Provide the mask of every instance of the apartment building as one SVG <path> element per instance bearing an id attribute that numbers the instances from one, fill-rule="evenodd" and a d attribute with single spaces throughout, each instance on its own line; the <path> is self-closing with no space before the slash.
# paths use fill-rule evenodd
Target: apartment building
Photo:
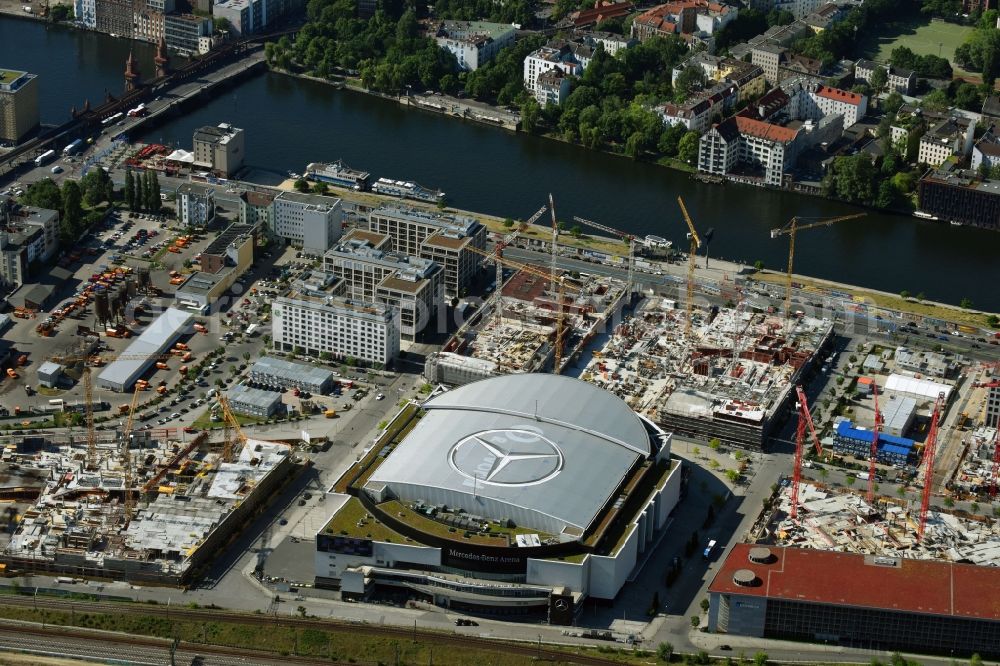
<path id="1" fill-rule="evenodd" d="M 202 51 L 202 38 L 211 36 L 213 31 L 213 22 L 211 18 L 187 14 L 167 14 L 165 18 L 164 31 L 167 47 L 184 55 L 202 54 L 208 51 Z"/>
<path id="2" fill-rule="evenodd" d="M 211 224 L 215 217 L 216 210 L 215 199 L 215 187 L 210 185 L 190 181 L 179 186 L 176 191 L 176 199 L 178 220 L 184 226 L 204 228 Z"/>
<path id="3" fill-rule="evenodd" d="M 49 262 L 59 249 L 59 226 L 60 216 L 58 211 L 23 205 L 19 205 L 13 210 L 8 224 L 15 228 L 23 229 L 29 233 L 34 234 L 36 230 L 41 232 L 41 244 L 29 255 L 29 262 L 38 260 L 43 263 Z"/>
<path id="4" fill-rule="evenodd" d="M 710 130 L 701 138 L 699 148 L 699 171 L 720 175 L 728 174 L 738 163 L 753 167 L 760 172 L 760 179 L 763 184 L 773 186 L 782 186 L 784 170 L 794 161 L 794 146 L 798 131 L 741 116 L 737 116 L 726 120 Z"/>
<path id="5" fill-rule="evenodd" d="M 221 177 L 229 178 L 242 168 L 245 154 L 244 135 L 244 130 L 237 128 L 225 123 L 221 123 L 217 126 L 204 126 L 195 131 L 193 138 L 194 166 L 209 170 Z"/>
<path id="6" fill-rule="evenodd" d="M 239 224 L 253 224 L 267 230 L 269 234 L 273 234 L 273 227 L 274 201 L 278 192 L 269 192 L 254 190 L 248 190 L 241 193 L 239 208 Z"/>
<path id="7" fill-rule="evenodd" d="M 0 69 L 0 142 L 18 143 L 39 125 L 37 76 L 24 71 L 5 69 Z"/>
<path id="8" fill-rule="evenodd" d="M 597 46 L 601 45 L 606 53 L 613 56 L 617 56 L 621 52 L 635 45 L 638 41 L 634 38 L 602 31 L 593 31 L 583 34 L 583 41 L 596 50 Z"/>
<path id="9" fill-rule="evenodd" d="M 803 108 L 800 116 L 817 120 L 825 115 L 832 114 L 843 116 L 843 125 L 845 129 L 859 122 L 867 113 L 868 99 L 865 95 L 823 85 L 809 84 L 803 92 L 802 101 Z"/>
<path id="10" fill-rule="evenodd" d="M 400 333 L 393 310 L 385 304 L 361 303 L 342 297 L 314 297 L 297 294 L 292 297 L 279 297 L 272 304 L 272 337 L 275 349 L 287 352 L 299 350 L 310 356 L 328 353 L 339 359 L 354 358 L 367 364 L 387 366 L 398 356 L 400 345 Z"/>
<path id="11" fill-rule="evenodd" d="M 688 67 L 697 67 L 701 69 L 707 81 L 711 83 L 718 83 L 727 82 L 735 84 L 738 89 L 738 97 L 737 102 L 742 102 L 757 98 L 765 92 L 766 83 L 763 69 L 757 65 L 729 57 L 721 57 L 710 54 L 700 50 L 672 69 L 672 83 L 676 83 L 678 76 Z"/>
<path id="12" fill-rule="evenodd" d="M 281 192 L 273 201 L 273 234 L 301 247 L 303 252 L 315 256 L 321 256 L 341 237 L 343 224 L 343 208 L 340 198 L 294 192 Z"/>
<path id="13" fill-rule="evenodd" d="M 869 60 L 861 59 L 855 64 L 855 78 L 856 82 L 870 85 L 872 76 L 875 70 L 881 69 L 887 72 L 887 90 L 899 92 L 904 95 L 912 95 L 916 87 L 917 76 L 912 70 L 896 67 L 890 64 L 878 63 Z"/>
<path id="14" fill-rule="evenodd" d="M 1000 137 L 991 129 L 986 132 L 975 144 L 972 151 L 972 155 L 971 166 L 973 170 L 990 169 L 1000 165 Z"/>
<path id="15" fill-rule="evenodd" d="M 827 2 L 827 0 L 774 0 L 771 8 L 781 11 L 781 10 L 788 11 L 797 19 L 802 19 L 815 12 Z"/>
<path id="16" fill-rule="evenodd" d="M 133 27 L 132 38 L 138 40 L 156 44 L 164 37 L 165 23 L 165 12 L 161 9 L 156 9 L 165 5 L 164 0 L 135 0 L 133 11 Z M 168 0 L 167 4 L 173 12 L 173 0 Z"/>
<path id="17" fill-rule="evenodd" d="M 736 18 L 738 14 L 738 7 L 704 0 L 682 0 L 675 2 L 671 2 L 654 7 L 636 17 L 632 23 L 631 34 L 641 42 L 656 36 L 678 35 L 685 37 L 695 35 L 709 37 Z"/>
<path id="18" fill-rule="evenodd" d="M 946 118 L 935 125 L 920 138 L 917 162 L 934 167 L 939 166 L 954 154 L 961 158 L 969 155 L 972 149 L 976 122 L 968 118 L 956 115 Z"/>
<path id="19" fill-rule="evenodd" d="M 550 104 L 558 106 L 564 101 L 570 92 L 571 85 L 569 76 L 560 69 L 554 68 L 539 74 L 536 81 L 534 96 L 539 106 L 543 108 Z"/>
<path id="20" fill-rule="evenodd" d="M 696 131 L 703 134 L 708 130 L 713 121 L 725 115 L 735 106 L 739 99 L 739 90 L 735 83 L 722 82 L 705 91 L 698 93 L 686 102 L 680 105 L 671 103 L 664 104 L 655 109 L 667 126 L 683 125 L 686 129 Z"/>
<path id="21" fill-rule="evenodd" d="M 93 30 L 97 28 L 96 8 L 97 0 L 74 0 L 74 15 L 76 20 L 84 27 Z"/>
<path id="22" fill-rule="evenodd" d="M 501 49 L 513 44 L 517 30 L 510 24 L 495 23 L 480 21 L 442 21 L 438 26 L 435 37 L 438 46 L 454 54 L 461 69 L 469 71 L 477 69 L 493 59 Z"/>
<path id="23" fill-rule="evenodd" d="M 444 230 L 429 237 L 422 243 L 420 256 L 440 264 L 444 269 L 444 291 L 450 297 L 461 297 L 476 278 L 482 265 L 483 255 L 476 251 L 484 251 L 486 239 L 486 228 L 476 223 L 476 228 L 452 228 Z"/>
<path id="24" fill-rule="evenodd" d="M 593 56 L 593 48 L 585 44 L 563 40 L 554 40 L 525 57 L 523 76 L 525 88 L 537 98 L 539 94 L 538 87 L 539 77 L 544 73 L 551 70 L 558 69 L 566 76 L 578 76 L 582 74 Z M 547 78 L 546 83 L 551 86 L 552 82 Z"/>

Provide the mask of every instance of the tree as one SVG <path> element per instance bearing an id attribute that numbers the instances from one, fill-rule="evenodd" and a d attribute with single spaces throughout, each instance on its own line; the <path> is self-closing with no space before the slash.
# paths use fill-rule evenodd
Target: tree
<path id="1" fill-rule="evenodd" d="M 329 188 L 327 183 L 321 181 L 316 183 L 313 187 L 313 192 L 317 194 L 324 195 L 328 194 Z"/>
<path id="2" fill-rule="evenodd" d="M 759 260 L 759 259 L 754 262 L 754 266 L 755 270 L 759 272 L 763 270 L 765 265 L 763 261 L 764 260 Z"/>
<path id="3" fill-rule="evenodd" d="M 669 662 L 672 660 L 673 651 L 674 649 L 672 644 L 668 642 L 661 642 L 657 647 L 657 657 L 660 661 Z"/>
<path id="4" fill-rule="evenodd" d="M 681 139 L 678 146 L 678 159 L 688 164 L 694 163 L 698 156 L 698 152 L 700 136 L 698 132 L 693 130 L 685 133 Z"/>
<path id="5" fill-rule="evenodd" d="M 996 328 L 1000 327 L 1000 317 L 994 314 L 989 314 L 986 319 L 987 325 L 992 328 Z"/>
<path id="6" fill-rule="evenodd" d="M 739 471 L 734 469 L 728 469 L 725 473 L 727 478 L 731 484 L 735 484 L 739 481 L 740 475 Z"/>
<path id="7" fill-rule="evenodd" d="M 703 598 L 700 603 L 700 606 L 703 612 L 707 613 L 710 607 L 710 603 L 708 598 Z"/>
<path id="8" fill-rule="evenodd" d="M 971 309 L 973 306 L 973 301 L 968 298 L 962 298 L 960 302 L 960 307 L 964 309 Z"/>
<path id="9" fill-rule="evenodd" d="M 948 508 L 953 508 L 955 504 L 955 502 L 953 498 L 949 496 L 944 499 L 944 505 Z"/>
<path id="10" fill-rule="evenodd" d="M 158 177 L 158 173 L 153 170 L 149 170 L 149 209 L 152 213 L 157 214 L 160 212 L 162 206 L 161 193 Z"/>
<path id="11" fill-rule="evenodd" d="M 688 65 L 681 71 L 673 82 L 675 94 L 674 101 L 678 103 L 684 102 L 693 91 L 699 88 L 704 84 L 705 78 L 704 72 L 700 66 L 696 65 Z"/>
<path id="12" fill-rule="evenodd" d="M 970 506 L 971 511 L 974 515 L 979 513 L 980 507 L 979 503 L 974 501 Z"/>
<path id="13" fill-rule="evenodd" d="M 84 202 L 88 207 L 93 207 L 106 200 L 112 202 L 114 195 L 114 188 L 113 183 L 107 173 L 103 168 L 95 167 L 88 170 L 87 174 L 83 177 L 80 183 L 83 192 Z"/>
<path id="14" fill-rule="evenodd" d="M 721 446 L 721 441 L 717 438 L 712 438 L 709 442 L 709 447 L 714 451 L 718 451 Z"/>
<path id="15" fill-rule="evenodd" d="M 845 482 L 849 487 L 854 485 L 856 482 L 856 477 L 852 476 L 847 476 L 845 480 Z"/>
<path id="16" fill-rule="evenodd" d="M 134 177 L 131 169 L 127 169 L 125 174 L 124 193 L 125 202 L 130 211 L 135 211 L 137 207 L 136 204 L 136 190 Z"/>
<path id="17" fill-rule="evenodd" d="M 305 179 L 299 178 L 294 183 L 294 187 L 297 191 L 305 193 L 309 192 L 310 188 L 309 183 Z"/>
<path id="18" fill-rule="evenodd" d="M 60 223 L 60 233 L 62 242 L 67 245 L 73 244 L 79 236 L 82 229 L 81 221 L 83 212 L 82 207 L 82 193 L 79 184 L 72 180 L 66 180 L 63 185 L 62 192 L 63 205 Z"/>
<path id="19" fill-rule="evenodd" d="M 886 70 L 882 67 L 876 67 L 871 76 L 869 82 L 869 84 L 875 96 L 877 96 L 883 92 L 888 83 L 888 75 Z"/>
<path id="20" fill-rule="evenodd" d="M 899 293 L 900 297 L 904 299 L 908 299 L 910 297 L 910 293 L 909 291 L 904 289 Z"/>
<path id="21" fill-rule="evenodd" d="M 699 615 L 691 615 L 690 621 L 692 628 L 697 629 L 701 623 L 701 619 Z"/>
<path id="22" fill-rule="evenodd" d="M 766 652 L 759 651 L 753 656 L 754 666 L 766 666 L 769 658 Z"/>
<path id="23" fill-rule="evenodd" d="M 22 202 L 28 205 L 58 211 L 62 209 L 62 195 L 58 186 L 49 178 L 45 178 L 28 186 L 22 198 Z"/>

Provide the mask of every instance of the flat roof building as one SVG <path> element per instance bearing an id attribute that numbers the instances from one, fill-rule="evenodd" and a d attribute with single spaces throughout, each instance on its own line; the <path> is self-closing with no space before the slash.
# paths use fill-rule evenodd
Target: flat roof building
<path id="1" fill-rule="evenodd" d="M 942 394 L 947 405 L 953 387 L 949 385 L 932 381 L 894 373 L 889 375 L 886 381 L 885 388 L 886 393 L 912 397 L 923 402 L 936 400 Z"/>
<path id="2" fill-rule="evenodd" d="M 203 228 L 211 224 L 215 217 L 215 187 L 207 184 L 192 182 L 181 184 L 176 191 L 177 217 L 179 222 L 184 226 Z"/>
<path id="3" fill-rule="evenodd" d="M 475 70 L 495 58 L 501 49 L 514 43 L 516 32 L 514 25 L 479 21 L 463 21 L 447 20 L 439 23 L 435 37 L 438 46 L 445 49 L 455 55 L 459 68 L 468 71 Z"/>
<path id="4" fill-rule="evenodd" d="M 829 643 L 880 651 L 917 651 L 965 657 L 975 652 L 986 658 L 1000 657 L 1000 568 L 945 562 L 795 548 L 764 547 L 751 544 L 736 544 L 710 584 L 708 631 L 755 637 Z"/>
<path id="5" fill-rule="evenodd" d="M 280 393 L 276 392 L 247 387 L 242 385 L 235 385 L 225 393 L 233 411 L 240 414 L 261 418 L 268 418 L 284 410 Z"/>
<path id="6" fill-rule="evenodd" d="M 330 370 L 300 363 L 296 363 L 273 357 L 266 356 L 261 358 L 251 367 L 250 378 L 253 382 L 270 386 L 283 390 L 295 388 L 318 394 L 326 394 L 331 391 L 334 383 L 334 375 Z"/>
<path id="7" fill-rule="evenodd" d="M 36 75 L 23 71 L 7 69 L 0 69 L 0 141 L 17 144 L 39 125 L 38 88 Z"/>
<path id="8" fill-rule="evenodd" d="M 281 192 L 273 201 L 273 234 L 301 247 L 303 252 L 315 256 L 320 256 L 336 243 L 342 234 L 343 216 L 342 202 L 339 198 L 293 192 Z"/>
<path id="9" fill-rule="evenodd" d="M 288 297 L 279 297 L 272 304 L 272 337 L 275 350 L 295 352 L 316 356 L 326 353 L 337 359 L 353 358 L 371 365 L 387 366 L 398 356 L 400 347 L 400 332 L 392 309 L 383 304 L 358 302 L 338 296 L 316 297 L 298 293 Z"/>
<path id="10" fill-rule="evenodd" d="M 245 155 L 244 130 L 237 128 L 225 123 L 221 123 L 217 126 L 205 126 L 196 130 L 193 137 L 194 166 L 207 169 L 220 176 L 228 178 L 235 174 L 242 168 Z"/>
<path id="11" fill-rule="evenodd" d="M 118 359 L 109 364 L 96 378 L 96 386 L 119 392 L 126 391 L 159 359 L 159 355 L 166 353 L 181 336 L 188 331 L 193 319 L 192 314 L 170 306 L 146 328 L 139 337 L 134 340 Z"/>

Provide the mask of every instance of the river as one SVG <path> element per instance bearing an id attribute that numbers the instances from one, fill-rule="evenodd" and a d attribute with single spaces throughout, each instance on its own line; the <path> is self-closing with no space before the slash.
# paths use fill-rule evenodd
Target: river
<path id="1" fill-rule="evenodd" d="M 760 258 L 768 268 L 781 269 L 787 262 L 787 237 L 771 240 L 769 231 L 794 217 L 832 216 L 857 212 L 857 208 L 817 198 L 733 185 L 710 185 L 691 180 L 686 174 L 536 137 L 526 136 L 402 107 L 395 102 L 267 72 L 221 93 L 213 101 L 136 138 L 190 147 L 193 129 L 226 121 L 246 130 L 247 164 L 274 172 L 302 171 L 308 162 L 341 160 L 379 176 L 411 180 L 446 191 L 451 206 L 517 218 L 528 217 L 554 195 L 559 220 L 584 217 L 642 235 L 655 233 L 685 247 L 685 228 L 676 200 L 681 194 L 699 230 L 715 229 L 709 255 L 752 263 Z M 798 234 L 795 272 L 895 292 L 924 293 L 927 298 L 954 303 L 969 297 L 978 308 L 1000 311 L 1000 233 L 920 221 L 912 217 L 871 212 L 866 217 Z M 90 94 L 93 102 L 107 88 L 119 90 L 128 43 L 106 36 L 58 29 L 46 31 L 42 25 L 0 17 L 0 66 L 25 68 L 40 74 L 42 114 L 44 122 L 58 122 L 60 112 Z M 152 46 L 135 46 L 144 72 L 151 69 Z"/>

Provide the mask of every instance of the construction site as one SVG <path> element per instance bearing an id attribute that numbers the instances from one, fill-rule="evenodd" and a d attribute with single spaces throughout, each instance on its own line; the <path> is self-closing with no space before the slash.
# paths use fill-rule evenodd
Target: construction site
<path id="1" fill-rule="evenodd" d="M 647 299 L 619 326 L 601 349 L 595 352 L 581 377 L 625 399 L 630 406 L 676 434 L 701 439 L 717 438 L 725 444 L 759 450 L 787 406 L 794 386 L 831 338 L 833 325 L 829 321 L 800 316 L 788 321 L 779 315 L 752 312 L 739 308 L 711 308 L 707 310 L 692 310 L 689 333 L 686 324 L 688 313 L 668 299 Z"/>
<path id="2" fill-rule="evenodd" d="M 70 435 L 25 437 L 8 443 L 0 458 L 0 497 L 7 504 L 5 518 L 8 527 L 0 538 L 0 561 L 7 573 L 54 573 L 62 575 L 170 585 L 188 584 L 293 470 L 291 448 L 286 444 L 249 439 L 243 433 L 225 398 L 219 400 L 226 426 L 222 443 L 211 444 L 205 431 L 187 441 L 156 437 L 155 430 L 131 430 L 140 392 L 137 388 L 123 427 L 112 436 L 96 437 L 88 409 L 89 431 L 82 437 Z"/>

